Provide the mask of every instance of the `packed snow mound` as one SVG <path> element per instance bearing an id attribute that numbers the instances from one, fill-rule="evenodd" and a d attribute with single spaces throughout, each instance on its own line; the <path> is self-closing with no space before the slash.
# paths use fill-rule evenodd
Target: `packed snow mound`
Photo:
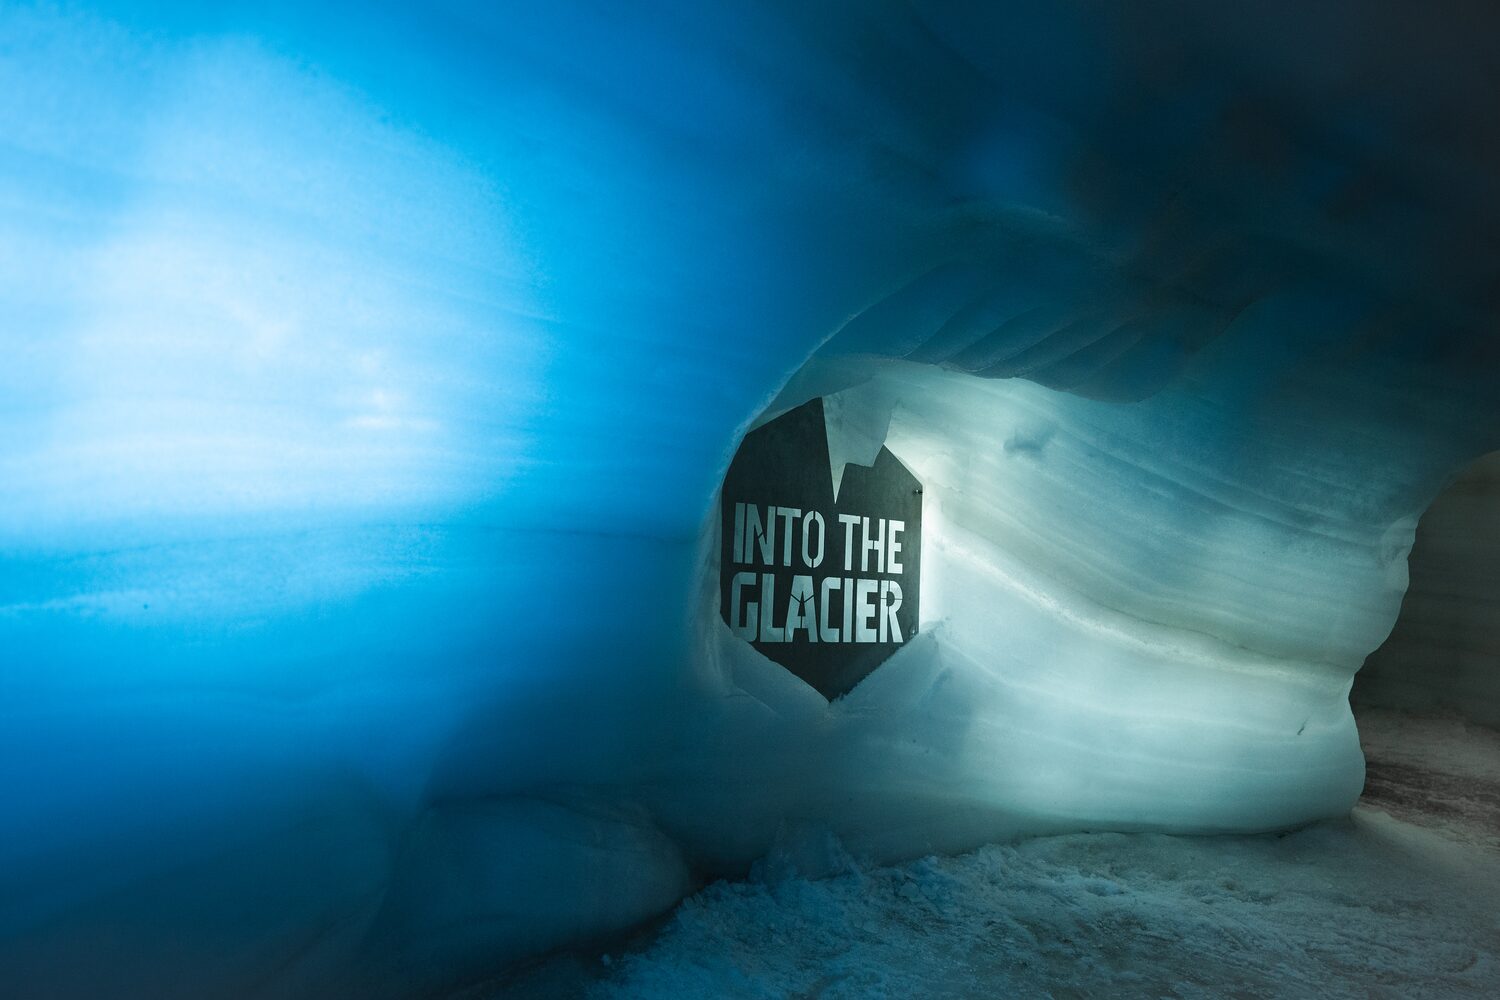
<path id="1" fill-rule="evenodd" d="M 826 819 L 865 860 L 964 848 L 1011 833 L 1108 825 L 1173 830 L 1270 828 L 1340 811 L 1357 789 L 1359 759 L 1340 693 L 1395 615 L 1413 523 L 1451 469 L 1498 444 L 1492 323 L 1500 167 L 1490 106 L 1498 32 L 1394 1 L 1208 13 L 1173 2 L 1075 10 L 1049 3 L 958 6 L 664 3 L 348 8 L 291 4 L 9 7 L 0 12 L 0 629 L 5 837 L 0 839 L 0 976 L 17 997 L 401 994 L 663 911 L 694 876 L 747 870 L 786 820 Z M 755 421 L 817 394 L 841 398 L 848 456 L 887 439 L 934 481 L 933 628 L 832 707 L 715 630 L 701 600 L 711 571 L 705 527 L 736 441 Z M 542 904 L 536 872 L 566 872 L 576 893 Z"/>

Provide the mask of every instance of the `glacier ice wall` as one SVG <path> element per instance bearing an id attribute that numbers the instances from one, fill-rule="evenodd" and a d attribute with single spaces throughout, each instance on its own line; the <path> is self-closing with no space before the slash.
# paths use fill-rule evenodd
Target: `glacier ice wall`
<path id="1" fill-rule="evenodd" d="M 878 4 L 382 8 L 274 4 L 12 7 L 0 11 L 0 746 L 0 970 L 13 996 L 401 995 L 661 913 L 704 874 L 741 871 L 777 837 L 829 826 L 867 856 L 894 857 L 1041 829 L 1253 830 L 1285 826 L 1346 807 L 1361 767 L 1343 697 L 1355 668 L 1394 620 L 1414 521 L 1451 469 L 1495 444 L 1495 164 L 1492 33 L 1394 3 L 1208 16 L 1177 4 L 916 9 Z M 877 425 L 934 487 L 929 632 L 833 707 L 731 644 L 703 613 L 713 495 L 739 434 L 758 418 L 818 393 L 837 396 L 848 432 Z"/>
<path id="2" fill-rule="evenodd" d="M 1355 702 L 1411 710 L 1455 711 L 1484 725 L 1500 727 L 1500 618 L 1500 465 L 1500 454 L 1490 453 L 1463 468 L 1422 515 L 1410 560 L 1410 582 L 1395 626 L 1385 643 L 1368 658 L 1357 678 L 1353 693 Z"/>

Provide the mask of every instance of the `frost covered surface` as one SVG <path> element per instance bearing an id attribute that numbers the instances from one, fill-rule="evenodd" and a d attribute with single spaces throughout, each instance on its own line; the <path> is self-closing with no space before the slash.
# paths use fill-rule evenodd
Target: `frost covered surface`
<path id="1" fill-rule="evenodd" d="M 786 996 L 952 998 L 1063 996 L 1489 997 L 1500 988 L 1500 854 L 1494 836 L 1496 735 L 1449 720 L 1391 716 L 1362 717 L 1378 735 L 1368 743 L 1372 769 L 1405 763 L 1429 786 L 1470 779 L 1463 790 L 1396 804 L 1377 786 L 1350 818 L 1273 836 L 1186 838 L 1145 834 L 1072 834 L 882 868 L 858 867 L 814 833 L 787 840 L 750 882 L 717 883 L 688 900 L 657 932 L 605 959 L 557 959 L 503 986 L 476 989 L 464 996 L 633 998 L 782 997 Z"/>
<path id="2" fill-rule="evenodd" d="M 720 884 L 684 904 L 656 945 L 622 961 L 620 973 L 590 994 L 602 997 L 834 997 L 1153 996 L 1216 997 L 1231 992 L 1283 996 L 1493 996 L 1500 983 L 1500 930 L 1494 914 L 1500 891 L 1495 870 L 1475 871 L 1452 853 L 1453 870 L 1427 868 L 1445 846 L 1407 834 L 1362 809 L 1352 819 L 1277 838 L 1180 839 L 1160 835 L 1076 834 L 984 849 L 957 859 L 934 859 L 820 881 Z"/>

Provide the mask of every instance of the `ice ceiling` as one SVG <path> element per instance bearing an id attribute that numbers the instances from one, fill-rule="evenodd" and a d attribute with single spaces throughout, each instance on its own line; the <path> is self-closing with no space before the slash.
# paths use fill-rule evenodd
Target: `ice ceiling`
<path id="1" fill-rule="evenodd" d="M 672 905 L 702 876 L 741 871 L 786 829 L 829 828 L 863 856 L 886 860 L 1048 829 L 1267 830 L 1342 812 L 1359 793 L 1363 768 L 1346 697 L 1354 672 L 1394 624 L 1416 519 L 1454 469 L 1499 444 L 1500 34 L 1485 3 L 1268 4 L 507 4 L 378 10 L 298 5 L 7 6 L 0 14 L 0 792 L 0 968 L 17 996 L 392 995 L 448 985 L 543 949 L 629 926 Z M 885 439 L 929 487 L 924 635 L 832 707 L 728 636 L 711 608 L 713 497 L 739 436 L 754 422 L 819 394 L 832 397 L 850 454 Z"/>

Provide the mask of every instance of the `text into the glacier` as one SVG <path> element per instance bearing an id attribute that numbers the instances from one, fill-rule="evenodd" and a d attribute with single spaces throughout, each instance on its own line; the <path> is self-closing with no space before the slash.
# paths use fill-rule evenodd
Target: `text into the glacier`
<path id="1" fill-rule="evenodd" d="M 736 503 L 734 551 L 738 565 L 803 569 L 792 576 L 782 599 L 778 597 L 776 572 L 741 569 L 730 582 L 731 627 L 739 637 L 768 643 L 789 642 L 801 637 L 810 642 L 904 642 L 899 615 L 904 596 L 899 579 L 851 575 L 856 571 L 900 575 L 905 521 L 845 514 L 836 515 L 843 540 L 842 575 L 812 575 L 826 563 L 828 520 L 820 511 L 789 507 Z"/>

